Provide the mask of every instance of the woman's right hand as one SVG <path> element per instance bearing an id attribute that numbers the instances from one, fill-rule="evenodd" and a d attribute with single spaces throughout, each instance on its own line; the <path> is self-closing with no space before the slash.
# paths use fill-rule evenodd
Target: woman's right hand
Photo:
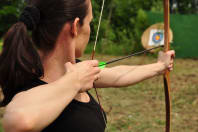
<path id="1" fill-rule="evenodd" d="M 93 86 L 94 81 L 98 79 L 99 77 L 100 71 L 101 71 L 99 67 L 98 66 L 98 61 L 96 60 L 88 60 L 90 61 L 85 61 L 75 64 L 71 64 L 73 63 L 68 62 L 65 64 L 66 72 L 66 74 L 73 74 L 74 78 L 76 79 L 78 84 L 80 84 L 79 89 L 80 87 L 79 92 L 84 92 L 89 90 L 94 87 Z"/>

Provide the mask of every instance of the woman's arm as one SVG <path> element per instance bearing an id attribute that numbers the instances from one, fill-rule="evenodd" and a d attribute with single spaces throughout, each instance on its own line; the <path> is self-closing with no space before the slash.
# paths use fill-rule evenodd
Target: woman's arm
<path id="1" fill-rule="evenodd" d="M 86 91 L 93 87 L 93 82 L 97 77 L 97 76 L 100 71 L 97 67 L 98 63 L 95 61 L 91 61 L 91 63 L 88 61 L 86 62 L 77 63 L 75 67 L 70 64 L 67 67 L 67 74 L 62 77 L 56 81 L 52 83 L 36 87 L 24 92 L 17 94 L 6 108 L 6 111 L 4 115 L 3 122 L 3 126 L 6 132 L 38 132 L 45 128 L 57 118 L 63 110 L 73 99 L 79 91 Z"/>
<path id="2" fill-rule="evenodd" d="M 111 68 L 106 68 L 102 70 L 100 74 L 100 78 L 95 82 L 96 87 L 100 88 L 113 87 L 122 87 L 132 85 L 142 81 L 146 79 L 148 79 L 161 74 L 167 69 L 172 70 L 173 64 L 173 58 L 171 57 L 175 56 L 175 55 L 174 51 L 169 51 L 171 52 L 163 53 L 161 52 L 159 55 L 158 62 L 153 64 L 138 66 L 119 66 Z"/>
<path id="3" fill-rule="evenodd" d="M 140 66 L 119 66 L 111 68 L 105 68 L 105 69 L 101 71 L 100 77 L 97 82 L 96 85 L 96 87 L 100 88 L 113 87 L 122 87 L 131 85 L 135 84 L 144 80 L 155 76 L 161 74 L 164 68 L 164 67 L 162 63 L 154 63 L 156 64 L 152 64 Z"/>

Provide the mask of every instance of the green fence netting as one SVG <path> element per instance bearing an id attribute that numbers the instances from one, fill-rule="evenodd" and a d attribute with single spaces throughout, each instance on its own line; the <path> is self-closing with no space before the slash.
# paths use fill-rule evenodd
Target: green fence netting
<path id="1" fill-rule="evenodd" d="M 176 56 L 179 58 L 198 58 L 198 15 L 185 15 L 175 14 L 171 14 L 170 19 L 171 28 L 173 31 L 173 37 L 174 37 L 172 45 L 173 48 L 176 52 Z M 163 14 L 159 13 L 157 13 L 147 12 L 148 17 L 150 25 L 161 22 L 163 22 Z"/>

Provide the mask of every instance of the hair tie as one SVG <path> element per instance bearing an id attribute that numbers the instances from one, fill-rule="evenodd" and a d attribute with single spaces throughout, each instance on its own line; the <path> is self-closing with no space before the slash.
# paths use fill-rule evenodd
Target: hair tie
<path id="1" fill-rule="evenodd" d="M 35 30 L 40 21 L 40 12 L 38 8 L 34 6 L 27 6 L 24 10 L 20 16 L 19 21 L 24 23 L 26 26 L 28 30 Z"/>

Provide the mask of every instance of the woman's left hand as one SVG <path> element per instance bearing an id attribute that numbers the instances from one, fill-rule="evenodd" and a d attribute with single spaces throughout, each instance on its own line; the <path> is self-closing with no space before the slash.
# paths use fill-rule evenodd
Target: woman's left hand
<path id="1" fill-rule="evenodd" d="M 158 59 L 158 63 L 163 63 L 164 67 L 164 70 L 167 70 L 172 71 L 173 69 L 174 64 L 175 52 L 174 50 L 169 50 L 171 51 L 168 51 L 165 53 L 161 51 L 160 53 L 159 51 Z"/>

